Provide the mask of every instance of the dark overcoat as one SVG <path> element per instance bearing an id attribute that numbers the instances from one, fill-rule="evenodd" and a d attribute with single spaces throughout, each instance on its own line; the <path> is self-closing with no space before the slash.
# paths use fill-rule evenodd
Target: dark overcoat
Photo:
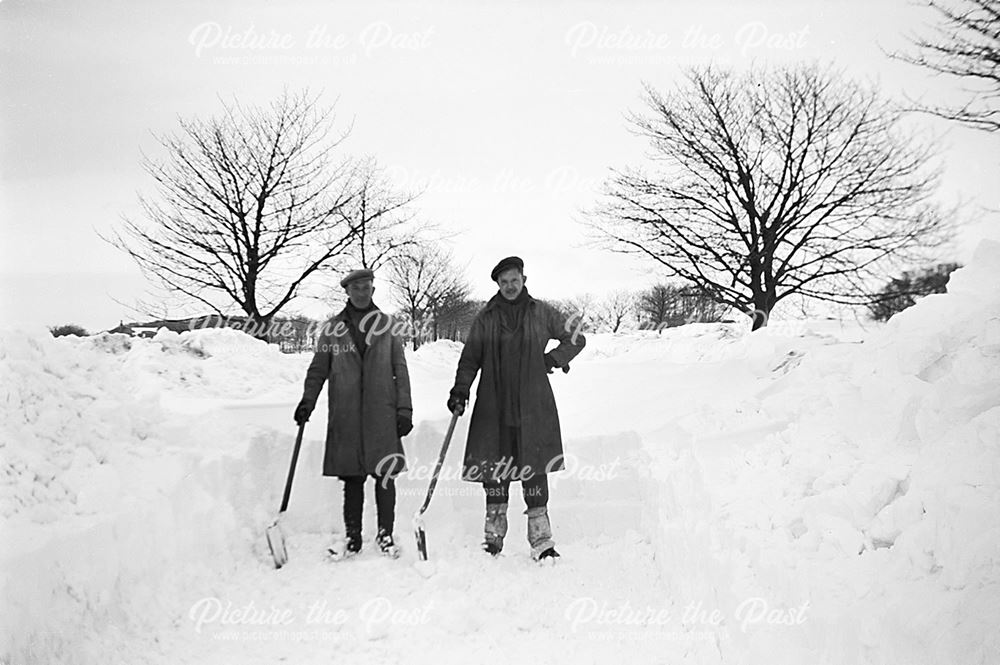
<path id="1" fill-rule="evenodd" d="M 404 450 L 397 432 L 397 414 L 413 415 L 408 371 L 398 324 L 392 317 L 378 310 L 367 315 L 361 327 L 367 331 L 367 349 L 362 357 L 351 336 L 345 309 L 325 323 L 318 338 L 315 354 L 306 374 L 304 396 L 311 409 L 315 404 L 325 382 L 329 381 L 328 396 L 329 411 L 323 470 L 325 476 L 364 475 L 373 474 L 394 477 L 405 470 Z"/>
<path id="2" fill-rule="evenodd" d="M 518 384 L 520 418 L 519 435 L 518 468 L 531 474 L 558 471 L 564 469 L 562 441 L 557 409 L 544 360 L 545 348 L 550 339 L 558 340 L 560 344 L 550 352 L 558 367 L 565 367 L 584 347 L 586 340 L 556 308 L 529 295 L 523 323 L 519 330 L 523 353 Z M 463 479 L 477 483 L 505 473 L 501 451 L 500 376 L 500 314 L 496 305 L 501 296 L 498 292 L 474 319 L 459 360 L 453 392 L 467 399 L 476 374 L 481 372 L 470 423 L 463 465 Z"/>

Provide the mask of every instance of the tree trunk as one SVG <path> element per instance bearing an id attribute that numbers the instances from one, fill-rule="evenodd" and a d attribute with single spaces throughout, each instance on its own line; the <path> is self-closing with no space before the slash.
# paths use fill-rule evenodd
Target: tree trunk
<path id="1" fill-rule="evenodd" d="M 761 293 L 755 295 L 753 306 L 755 310 L 751 313 L 752 321 L 752 326 L 751 330 L 754 331 L 767 326 L 771 310 L 773 309 L 774 303 L 773 299 L 768 298 L 766 294 Z"/>

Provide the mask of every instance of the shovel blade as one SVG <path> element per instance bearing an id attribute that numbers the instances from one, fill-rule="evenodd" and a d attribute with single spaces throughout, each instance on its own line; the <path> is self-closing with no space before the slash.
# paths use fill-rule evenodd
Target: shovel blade
<path id="1" fill-rule="evenodd" d="M 414 522 L 414 529 L 419 560 L 427 562 L 428 558 L 426 543 L 426 535 L 424 530 L 422 521 L 419 517 L 415 517 Z"/>
<path id="2" fill-rule="evenodd" d="M 284 536 L 279 524 L 275 523 L 266 529 L 266 538 L 274 561 L 275 567 L 279 569 L 288 562 L 288 558 Z"/>
<path id="3" fill-rule="evenodd" d="M 416 531 L 416 540 L 419 559 L 422 561 L 427 561 L 428 557 L 426 545 L 426 536 L 424 530 L 421 528 Z"/>

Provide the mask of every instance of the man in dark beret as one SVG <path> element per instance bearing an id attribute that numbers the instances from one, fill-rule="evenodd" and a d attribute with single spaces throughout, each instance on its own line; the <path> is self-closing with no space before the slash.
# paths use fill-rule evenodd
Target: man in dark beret
<path id="1" fill-rule="evenodd" d="M 295 411 L 294 420 L 300 424 L 307 421 L 328 378 L 328 416 L 323 475 L 339 477 L 344 483 L 344 515 L 346 542 L 343 552 L 331 550 L 336 555 L 357 553 L 361 548 L 364 483 L 368 475 L 374 476 L 378 526 L 376 543 L 384 554 L 395 557 L 399 553 L 393 539 L 395 500 L 394 478 L 405 470 L 405 459 L 401 441 L 412 429 L 412 409 L 409 376 L 401 337 L 391 317 L 380 310 L 372 300 L 374 291 L 372 270 L 363 269 L 350 272 L 339 282 L 349 298 L 343 310 L 325 323 L 317 341 L 317 348 L 306 375 L 303 397 Z"/>
<path id="2" fill-rule="evenodd" d="M 502 259 L 490 273 L 499 289 L 474 320 L 458 363 L 455 381 L 447 404 L 450 411 L 463 414 L 475 376 L 481 372 L 469 430 L 463 466 L 463 479 L 482 484 L 487 498 L 483 549 L 494 556 L 500 553 L 507 530 L 509 482 L 520 480 L 528 518 L 528 538 L 534 560 L 554 559 L 559 556 L 554 546 L 548 514 L 548 483 L 546 474 L 564 469 L 560 425 L 548 375 L 557 367 L 568 373 L 570 361 L 585 347 L 584 336 L 567 325 L 567 319 L 554 307 L 529 295 L 525 286 L 524 261 L 516 255 Z M 546 345 L 553 338 L 561 343 L 546 354 Z"/>

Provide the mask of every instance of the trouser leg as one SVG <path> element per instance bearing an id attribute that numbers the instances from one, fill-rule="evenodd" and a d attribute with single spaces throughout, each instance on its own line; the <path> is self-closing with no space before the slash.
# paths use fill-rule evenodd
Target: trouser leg
<path id="1" fill-rule="evenodd" d="M 547 506 L 549 496 L 549 492 L 547 480 L 547 475 L 542 473 L 532 475 L 529 479 L 522 480 L 522 493 L 527 509 Z"/>
<path id="2" fill-rule="evenodd" d="M 509 487 L 509 482 L 505 481 L 500 482 L 486 481 L 483 485 L 487 505 L 492 504 L 504 504 L 508 503 Z"/>
<path id="3" fill-rule="evenodd" d="M 364 500 L 364 490 L 365 476 L 340 476 L 344 483 L 343 494 L 343 511 L 345 530 L 348 539 L 357 539 L 359 545 L 362 528 L 362 520 Z"/>
<path id="4" fill-rule="evenodd" d="M 378 531 L 386 533 L 392 534 L 394 526 L 394 514 L 396 495 L 394 479 L 387 477 L 382 477 L 374 476 L 375 480 L 375 495 L 377 510 Z"/>

